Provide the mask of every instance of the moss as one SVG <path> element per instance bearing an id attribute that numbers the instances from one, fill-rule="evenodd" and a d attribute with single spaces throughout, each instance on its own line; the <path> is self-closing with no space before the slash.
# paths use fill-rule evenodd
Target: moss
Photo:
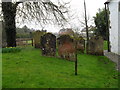
<path id="1" fill-rule="evenodd" d="M 34 43 L 35 48 L 40 48 L 41 44 L 40 45 L 41 36 L 42 36 L 47 32 L 37 31 L 33 33 L 33 37 Z"/>
<path id="2" fill-rule="evenodd" d="M 56 52 L 56 36 L 51 33 L 48 33 L 44 34 L 41 38 L 41 42 L 40 43 L 41 45 L 42 55 L 51 56 L 55 56 Z"/>

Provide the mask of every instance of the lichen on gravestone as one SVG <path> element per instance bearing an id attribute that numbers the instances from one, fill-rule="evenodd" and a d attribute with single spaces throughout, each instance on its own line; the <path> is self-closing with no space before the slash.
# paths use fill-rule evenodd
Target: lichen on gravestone
<path id="1" fill-rule="evenodd" d="M 104 41 L 102 37 L 100 36 L 95 36 L 91 37 L 91 38 L 88 43 L 89 43 L 88 46 L 88 54 L 99 55 L 103 55 L 103 41 Z"/>
<path id="2" fill-rule="evenodd" d="M 47 56 L 56 56 L 56 36 L 51 33 L 47 33 L 42 36 L 41 37 L 41 43 L 40 41 L 41 45 L 42 55 Z"/>
<path id="3" fill-rule="evenodd" d="M 35 48 L 40 48 L 41 47 L 40 40 L 41 36 L 45 34 L 46 32 L 41 31 L 37 30 L 37 31 L 33 33 L 33 37 L 34 45 Z"/>
<path id="4" fill-rule="evenodd" d="M 58 53 L 59 57 L 67 60 L 74 61 L 75 61 L 75 48 L 74 39 L 73 39 L 68 35 L 61 35 L 61 36 L 57 38 L 58 49 Z"/>

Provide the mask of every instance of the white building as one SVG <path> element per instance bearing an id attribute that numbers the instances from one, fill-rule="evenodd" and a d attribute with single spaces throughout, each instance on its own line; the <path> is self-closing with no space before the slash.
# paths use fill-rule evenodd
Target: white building
<path id="1" fill-rule="evenodd" d="M 107 3 L 110 13 L 109 17 L 110 15 L 110 26 L 109 30 L 110 36 L 110 42 L 111 52 L 115 53 L 120 55 L 120 0 L 109 0 L 105 3 Z"/>

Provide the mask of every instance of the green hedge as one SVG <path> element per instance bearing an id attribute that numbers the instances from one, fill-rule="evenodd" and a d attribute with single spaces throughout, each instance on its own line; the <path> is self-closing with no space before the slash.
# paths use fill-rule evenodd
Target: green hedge
<path id="1" fill-rule="evenodd" d="M 23 34 L 16 34 L 16 38 L 31 38 L 33 37 L 29 34 L 25 34 L 27 33 Z"/>
<path id="2" fill-rule="evenodd" d="M 2 53 L 14 53 L 22 51 L 21 50 L 21 48 L 15 47 L 10 47 L 6 48 L 2 48 Z"/>

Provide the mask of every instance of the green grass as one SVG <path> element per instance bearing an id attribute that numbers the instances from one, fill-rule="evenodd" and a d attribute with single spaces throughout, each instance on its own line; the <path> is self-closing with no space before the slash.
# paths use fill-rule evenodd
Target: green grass
<path id="1" fill-rule="evenodd" d="M 11 47 L 7 48 L 2 48 L 2 53 L 14 53 L 22 51 L 21 50 L 21 48 L 15 47 Z"/>
<path id="2" fill-rule="evenodd" d="M 29 41 L 26 42 L 29 43 L 31 44 L 32 42 L 32 40 L 29 40 Z"/>
<path id="3" fill-rule="evenodd" d="M 41 53 L 39 49 L 35 49 L 32 47 L 28 47 L 30 48 L 24 48 L 21 52 L 15 53 L 4 53 L 2 56 L 2 78 L 3 76 L 2 87 L 5 88 L 117 88 L 118 86 L 118 78 L 117 76 L 118 72 L 114 69 L 115 65 L 115 64 L 108 60 L 106 57 L 102 56 L 96 56 L 83 54 L 79 54 L 78 57 L 78 74 L 76 77 L 74 74 L 74 62 L 66 61 L 68 60 L 63 60 L 58 58 L 41 56 Z"/>
<path id="4" fill-rule="evenodd" d="M 107 45 L 107 41 L 104 41 L 104 50 L 107 50 L 108 49 Z"/>

